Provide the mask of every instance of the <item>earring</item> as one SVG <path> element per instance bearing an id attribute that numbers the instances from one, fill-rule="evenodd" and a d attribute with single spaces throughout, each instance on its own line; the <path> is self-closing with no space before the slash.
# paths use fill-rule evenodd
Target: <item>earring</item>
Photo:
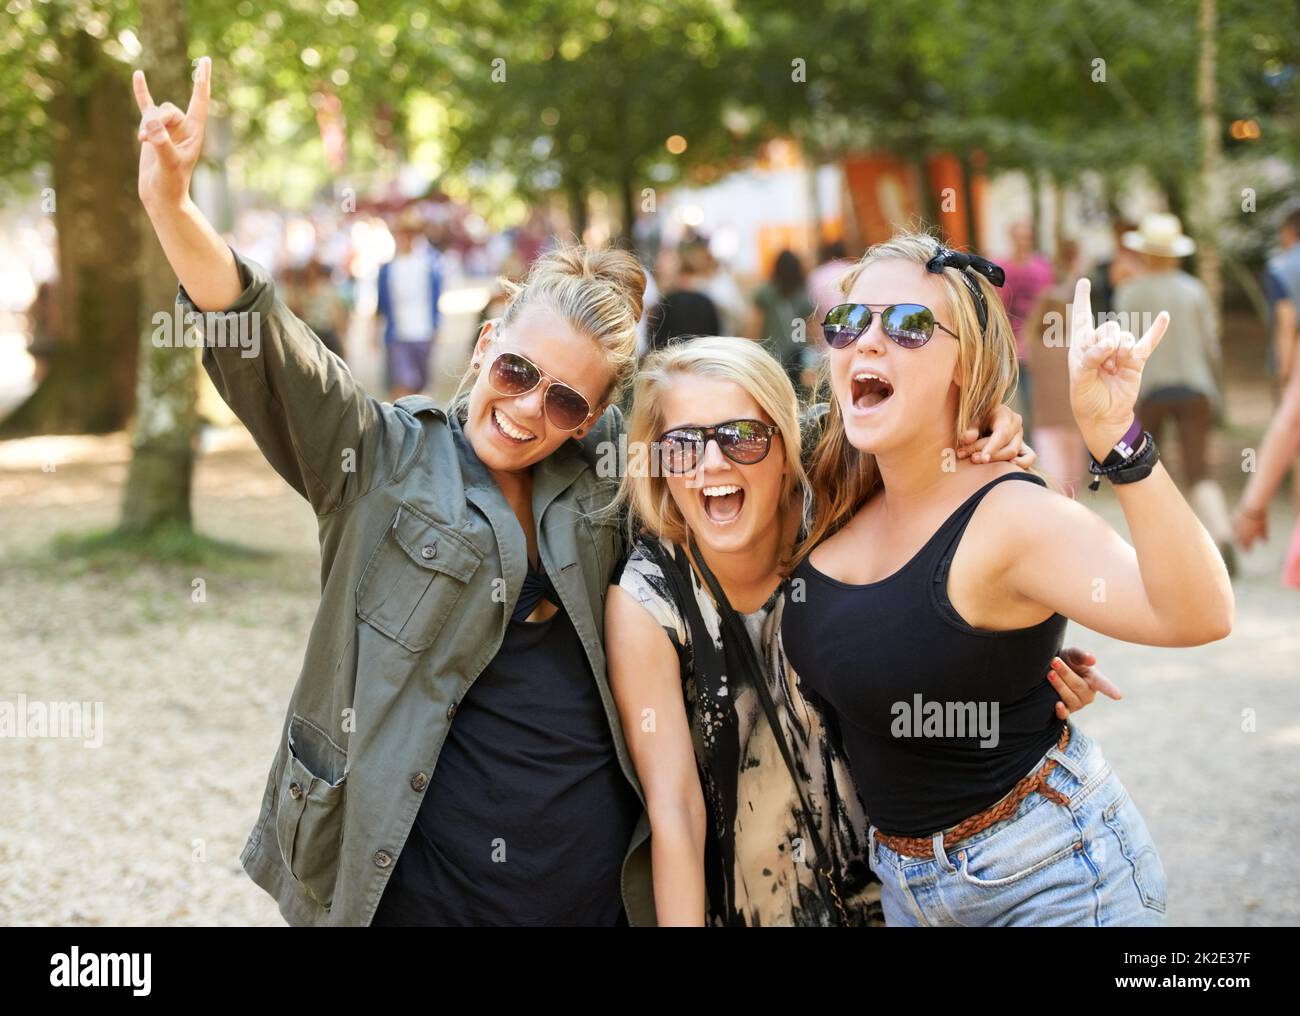
<path id="1" fill-rule="evenodd" d="M 480 366 L 479 361 L 475 360 L 472 364 L 473 369 L 478 370 Z"/>

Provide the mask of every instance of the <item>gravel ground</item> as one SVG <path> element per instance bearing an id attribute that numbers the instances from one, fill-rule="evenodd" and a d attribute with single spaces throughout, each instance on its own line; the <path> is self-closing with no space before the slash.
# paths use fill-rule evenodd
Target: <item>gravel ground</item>
<path id="1" fill-rule="evenodd" d="M 315 522 L 308 507 L 268 468 L 242 429 L 217 431 L 197 470 L 194 503 L 199 531 L 264 553 L 202 567 L 148 566 L 56 556 L 50 537 L 102 529 L 114 523 L 130 453 L 124 437 L 35 439 L 0 446 L 0 701 L 86 701 L 102 706 L 102 741 L 48 738 L 0 739 L 0 787 L 4 788 L 5 820 L 0 826 L 0 924 L 117 925 L 283 925 L 274 903 L 244 875 L 237 858 L 254 821 L 317 602 Z M 1294 518 L 1278 505 L 1271 545 L 1242 559 L 1235 632 L 1223 642 L 1193 649 L 1167 650 L 1126 645 L 1078 629 L 1069 640 L 1097 652 L 1102 668 L 1126 693 L 1122 703 L 1101 700 L 1080 717 L 1082 727 L 1096 736 L 1147 818 L 1168 870 L 1171 923 L 1186 925 L 1300 924 L 1300 886 L 1282 848 L 1300 829 L 1300 593 L 1279 586 L 1279 561 Z M 1219 461 L 1234 462 L 1244 437 L 1219 436 Z M 1268 408 L 1257 399 L 1243 426 L 1257 434 Z M 1115 503 L 1103 489 L 1092 504 L 1116 521 Z M 193 602 L 194 580 L 204 581 L 205 602 Z"/>

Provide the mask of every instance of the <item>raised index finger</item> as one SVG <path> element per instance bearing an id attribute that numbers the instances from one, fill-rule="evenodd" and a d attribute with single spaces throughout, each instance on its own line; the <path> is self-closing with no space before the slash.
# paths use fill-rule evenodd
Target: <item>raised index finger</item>
<path id="1" fill-rule="evenodd" d="M 194 80 L 194 87 L 186 116 L 195 118 L 200 124 L 205 123 L 210 97 L 211 71 L 211 57 L 203 56 L 199 61 Z"/>
<path id="2" fill-rule="evenodd" d="M 1073 302 L 1071 306 L 1072 328 L 1072 338 L 1085 336 L 1093 331 L 1093 318 L 1090 300 L 1090 281 L 1087 276 L 1082 276 L 1077 282 Z"/>
<path id="3" fill-rule="evenodd" d="M 144 72 L 137 68 L 133 73 L 132 79 L 134 96 L 142 113 L 148 113 L 155 105 L 146 83 Z"/>

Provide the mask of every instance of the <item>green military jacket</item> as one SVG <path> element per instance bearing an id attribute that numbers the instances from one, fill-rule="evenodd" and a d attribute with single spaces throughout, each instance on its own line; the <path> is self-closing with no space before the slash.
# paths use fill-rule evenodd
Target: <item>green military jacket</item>
<path id="1" fill-rule="evenodd" d="M 239 859 L 250 878 L 273 896 L 290 925 L 369 925 L 410 831 L 460 700 L 499 649 L 527 567 L 525 535 L 513 512 L 473 450 L 456 416 L 422 395 L 383 404 L 365 393 L 347 369 L 281 301 L 265 268 L 235 253 L 244 292 L 228 310 L 205 318 L 216 327 L 202 357 L 206 371 L 273 467 L 310 503 L 318 518 L 321 559 L 321 600 L 268 775 L 259 815 Z M 620 890 L 631 925 L 655 925 L 646 801 L 627 749 L 608 681 L 603 646 L 603 605 L 610 577 L 625 547 L 618 523 L 593 514 L 612 499 L 614 479 L 599 478 L 594 465 L 603 442 L 618 442 L 623 415 L 613 406 L 581 442 L 571 440 L 534 468 L 533 506 L 540 557 L 581 639 L 596 680 L 622 770 L 644 807 L 625 854 Z M 182 312 L 199 314 L 182 285 L 177 296 Z"/>

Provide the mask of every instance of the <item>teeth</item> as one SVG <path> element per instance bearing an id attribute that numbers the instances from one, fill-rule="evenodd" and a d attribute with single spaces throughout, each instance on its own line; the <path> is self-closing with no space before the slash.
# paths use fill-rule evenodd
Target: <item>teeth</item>
<path id="1" fill-rule="evenodd" d="M 498 410 L 494 409 L 494 418 L 503 431 L 509 436 L 518 440 L 527 440 L 536 436 L 527 431 L 521 429 L 511 424 Z"/>
<path id="2" fill-rule="evenodd" d="M 738 492 L 742 489 L 737 485 L 719 485 L 702 488 L 702 493 L 706 496 L 724 496 Z"/>
<path id="3" fill-rule="evenodd" d="M 872 372 L 866 371 L 857 372 L 853 377 L 853 381 L 864 381 L 874 379 L 886 384 L 892 384 L 885 378 Z"/>

